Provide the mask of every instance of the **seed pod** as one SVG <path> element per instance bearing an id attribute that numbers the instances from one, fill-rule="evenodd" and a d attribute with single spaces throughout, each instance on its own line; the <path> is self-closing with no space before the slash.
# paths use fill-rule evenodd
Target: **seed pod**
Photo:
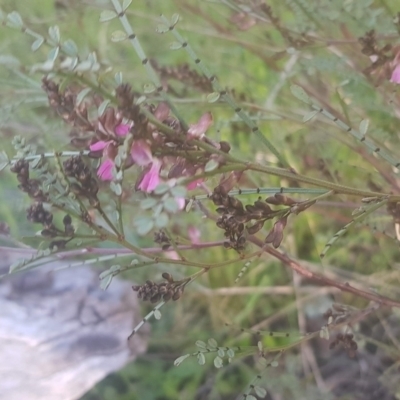
<path id="1" fill-rule="evenodd" d="M 172 297 L 173 302 L 174 301 L 177 301 L 181 296 L 183 294 L 183 290 L 181 289 L 177 289 L 179 290 L 176 290 Z"/>
<path id="2" fill-rule="evenodd" d="M 229 152 L 231 148 L 230 144 L 229 143 L 225 141 L 221 141 L 220 143 L 219 141 L 220 146 L 220 150 L 224 152 L 225 153 L 229 153 Z"/>
<path id="3" fill-rule="evenodd" d="M 172 275 L 170 273 L 164 272 L 162 275 L 163 278 L 169 282 L 173 282 L 174 281 Z"/>
<path id="4" fill-rule="evenodd" d="M 257 222 L 253 225 L 248 227 L 246 227 L 247 231 L 250 235 L 252 235 L 258 232 L 263 226 L 265 221 L 263 220 Z"/>

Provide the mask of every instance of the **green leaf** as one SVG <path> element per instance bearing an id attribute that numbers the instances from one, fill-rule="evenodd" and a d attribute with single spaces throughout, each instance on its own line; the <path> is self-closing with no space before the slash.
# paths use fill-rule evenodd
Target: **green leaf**
<path id="1" fill-rule="evenodd" d="M 303 116 L 303 122 L 307 122 L 309 121 L 316 116 L 319 112 L 320 111 L 314 110 L 308 113 Z"/>
<path id="2" fill-rule="evenodd" d="M 35 52 L 36 51 L 39 49 L 44 42 L 44 38 L 42 37 L 40 37 L 34 41 L 31 46 L 31 50 Z"/>
<path id="3" fill-rule="evenodd" d="M 274 367 L 274 368 L 278 366 L 279 365 L 278 361 L 274 360 L 275 361 L 272 361 L 270 365 L 272 366 L 270 367 Z"/>
<path id="4" fill-rule="evenodd" d="M 162 213 L 156 218 L 155 223 L 156 227 L 159 228 L 164 228 L 168 225 L 169 221 L 169 218 L 167 214 L 166 213 Z"/>
<path id="5" fill-rule="evenodd" d="M 178 358 L 174 361 L 174 366 L 179 366 L 183 361 L 189 357 L 190 357 L 190 354 L 185 354 L 187 355 L 184 355 Z"/>
<path id="6" fill-rule="evenodd" d="M 77 55 L 78 53 L 78 49 L 76 44 L 73 40 L 69 39 L 68 39 L 63 43 L 62 47 L 65 53 L 69 54 L 68 55 L 73 57 Z"/>
<path id="7" fill-rule="evenodd" d="M 156 88 L 153 83 L 148 83 L 143 86 L 144 93 L 148 94 L 153 93 L 156 89 Z"/>
<path id="8" fill-rule="evenodd" d="M 246 400 L 257 400 L 257 398 L 255 396 L 251 395 L 247 395 L 246 398 Z"/>
<path id="9" fill-rule="evenodd" d="M 124 32 L 120 30 L 116 30 L 118 31 L 114 31 L 111 35 L 111 40 L 114 42 L 119 42 L 125 40 L 127 38 L 127 34 Z"/>
<path id="10" fill-rule="evenodd" d="M 123 3 L 122 7 L 123 11 L 127 11 L 126 10 L 130 5 L 132 2 L 132 0 L 124 0 Z"/>
<path id="11" fill-rule="evenodd" d="M 170 186 L 166 183 L 161 183 L 155 188 L 154 193 L 157 195 L 161 195 L 169 191 L 170 190 Z"/>
<path id="12" fill-rule="evenodd" d="M 179 207 L 178 203 L 176 199 L 172 197 L 168 197 L 163 203 L 164 209 L 169 212 L 171 213 L 175 213 L 178 211 Z"/>
<path id="13" fill-rule="evenodd" d="M 105 277 L 106 278 L 101 279 L 100 283 L 100 287 L 102 290 L 106 290 L 109 286 L 110 285 L 114 275 L 110 274 Z"/>
<path id="14" fill-rule="evenodd" d="M 122 192 L 122 187 L 120 183 L 117 183 L 113 181 L 111 182 L 110 183 L 110 188 L 115 195 L 120 196 L 121 196 Z"/>
<path id="15" fill-rule="evenodd" d="M 360 133 L 364 136 L 366 135 L 369 125 L 369 120 L 364 119 L 360 122 L 359 129 Z"/>
<path id="16" fill-rule="evenodd" d="M 178 42 L 172 42 L 169 47 L 172 50 L 177 50 L 182 48 L 182 44 Z"/>
<path id="17" fill-rule="evenodd" d="M 98 115 L 100 118 L 103 114 L 108 105 L 109 105 L 110 101 L 111 100 L 107 99 L 103 101 L 98 108 Z"/>
<path id="18" fill-rule="evenodd" d="M 168 25 L 163 24 L 159 24 L 156 29 L 156 32 L 159 33 L 163 34 L 164 33 L 168 32 L 170 30 Z"/>
<path id="19" fill-rule="evenodd" d="M 118 85 L 122 84 L 123 80 L 123 76 L 122 72 L 117 72 L 114 77 L 115 81 L 117 84 Z"/>
<path id="20" fill-rule="evenodd" d="M 0 171 L 2 171 L 5 167 L 9 165 L 10 162 L 7 154 L 4 150 L 2 151 L 0 151 Z"/>
<path id="21" fill-rule="evenodd" d="M 153 208 L 158 202 L 159 201 L 155 198 L 146 198 L 140 202 L 140 209 L 145 210 L 147 210 Z"/>
<path id="22" fill-rule="evenodd" d="M 222 359 L 225 355 L 225 350 L 221 347 L 222 348 L 218 348 L 218 353 L 217 351 L 218 357 L 219 355 Z"/>
<path id="23" fill-rule="evenodd" d="M 223 361 L 221 357 L 218 356 L 214 358 L 214 366 L 217 368 L 222 368 L 223 366 Z"/>
<path id="24" fill-rule="evenodd" d="M 59 44 L 60 40 L 60 34 L 59 27 L 56 25 L 57 26 L 49 27 L 48 31 L 50 38 L 56 43 L 54 44 Z"/>
<path id="25" fill-rule="evenodd" d="M 208 346 L 212 348 L 217 348 L 218 344 L 216 340 L 212 338 L 208 339 Z"/>
<path id="26" fill-rule="evenodd" d="M 102 22 L 106 22 L 111 20 L 117 17 L 117 13 L 115 11 L 109 10 L 103 10 L 100 15 L 99 21 Z"/>
<path id="27" fill-rule="evenodd" d="M 200 340 L 197 340 L 195 344 L 198 348 L 205 349 L 207 348 L 207 344 L 204 342 Z"/>
<path id="28" fill-rule="evenodd" d="M 290 89 L 293 95 L 301 101 L 308 104 L 311 104 L 311 101 L 309 97 L 305 91 L 300 86 L 296 85 L 292 85 L 291 84 Z"/>
<path id="29" fill-rule="evenodd" d="M 52 61 L 53 62 L 57 59 L 59 52 L 60 49 L 58 45 L 57 47 L 52 48 L 49 52 L 47 58 L 48 61 Z"/>
<path id="30" fill-rule="evenodd" d="M 134 221 L 137 228 L 137 233 L 142 236 L 147 234 L 148 233 L 152 230 L 154 226 L 154 222 L 152 218 L 148 216 L 140 216 Z"/>
<path id="31" fill-rule="evenodd" d="M 229 358 L 234 358 L 235 354 L 234 350 L 230 348 L 227 350 L 227 354 Z"/>
<path id="32" fill-rule="evenodd" d="M 266 389 L 263 388 L 258 386 L 254 386 L 254 390 L 257 396 L 263 398 L 265 397 L 267 393 Z"/>
<path id="33" fill-rule="evenodd" d="M 78 94 L 76 98 L 76 105 L 79 106 L 82 102 L 83 100 L 86 96 L 92 89 L 89 87 L 84 89 L 80 92 Z"/>
<path id="34" fill-rule="evenodd" d="M 176 186 L 172 188 L 171 189 L 171 194 L 176 198 L 185 198 L 187 194 L 187 189 L 183 186 Z"/>
<path id="35" fill-rule="evenodd" d="M 23 21 L 19 13 L 15 11 L 14 11 L 7 15 L 8 24 L 7 22 L 7 24 L 8 26 L 16 28 L 22 28 L 23 26 Z"/>
<path id="36" fill-rule="evenodd" d="M 216 160 L 212 159 L 208 161 L 205 166 L 205 172 L 210 172 L 218 168 L 219 164 Z"/>
<path id="37" fill-rule="evenodd" d="M 157 309 L 157 310 L 154 311 L 154 317 L 156 320 L 160 320 L 162 316 L 161 312 Z"/>
<path id="38" fill-rule="evenodd" d="M 199 353 L 197 356 L 197 358 L 199 365 L 204 365 L 206 360 L 205 361 L 205 357 L 203 353 Z"/>
<path id="39" fill-rule="evenodd" d="M 84 60 L 86 61 L 83 61 L 78 64 L 77 65 L 74 70 L 78 72 L 85 72 L 91 70 L 91 69 L 93 65 L 92 61 L 88 60 Z"/>
<path id="40" fill-rule="evenodd" d="M 207 95 L 207 100 L 209 103 L 213 103 L 217 101 L 220 97 L 220 93 L 218 92 L 214 92 Z"/>
<path id="41" fill-rule="evenodd" d="M 180 18 L 179 14 L 176 13 L 172 15 L 171 20 L 171 25 L 174 26 L 177 24 Z"/>

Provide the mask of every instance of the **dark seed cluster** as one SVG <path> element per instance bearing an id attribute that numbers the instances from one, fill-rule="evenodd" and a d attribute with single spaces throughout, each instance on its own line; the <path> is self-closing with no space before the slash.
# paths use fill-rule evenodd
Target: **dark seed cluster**
<path id="1" fill-rule="evenodd" d="M 91 205 L 95 206 L 98 202 L 97 193 L 99 189 L 97 181 L 94 177 L 89 167 L 86 165 L 81 156 L 74 156 L 64 161 L 63 164 L 65 175 L 68 177 L 73 178 L 77 181 L 71 183 L 70 188 L 75 195 L 83 197 L 88 199 Z"/>
<path id="2" fill-rule="evenodd" d="M 148 279 L 145 284 L 132 286 L 133 290 L 138 293 L 138 298 L 144 301 L 149 301 L 152 303 L 156 303 L 162 300 L 167 301 L 171 300 L 176 301 L 182 296 L 184 289 L 181 282 L 175 282 L 172 277 L 169 273 L 163 273 L 162 277 L 167 281 L 159 283 L 156 283 Z"/>
<path id="3" fill-rule="evenodd" d="M 28 208 L 27 211 L 27 219 L 32 222 L 36 223 L 40 223 L 44 225 L 44 227 L 48 228 L 52 226 L 53 214 L 49 211 L 45 210 L 43 207 L 43 203 L 39 202 L 40 203 L 35 203 Z"/>
<path id="4" fill-rule="evenodd" d="M 329 347 L 330 349 L 334 349 L 336 347 L 341 344 L 346 351 L 348 355 L 351 359 L 355 357 L 358 346 L 354 339 L 353 340 L 354 336 L 353 334 L 345 334 L 339 333 L 334 340 L 330 343 Z"/>
<path id="5" fill-rule="evenodd" d="M 238 251 L 242 251 L 245 247 L 247 234 L 253 235 L 263 228 L 265 222 L 276 217 L 278 219 L 264 241 L 267 243 L 272 243 L 275 248 L 278 248 L 283 238 L 283 231 L 286 225 L 288 215 L 293 212 L 291 207 L 301 203 L 280 194 L 277 194 L 264 200 L 260 198 L 252 204 L 243 205 L 241 201 L 234 197 L 229 195 L 223 190 L 221 186 L 217 186 L 210 197 L 214 203 L 218 207 L 216 211 L 220 216 L 215 225 L 225 231 L 225 236 L 229 240 L 224 244 L 226 248 L 232 248 Z M 283 209 L 273 210 L 268 204 L 289 206 Z"/>
<path id="6" fill-rule="evenodd" d="M 47 200 L 47 196 L 43 192 L 41 188 L 40 181 L 36 179 L 30 179 L 29 170 L 29 162 L 23 159 L 19 159 L 10 169 L 12 172 L 17 174 L 17 178 L 20 183 L 21 184 L 17 187 L 21 190 L 26 193 L 32 198 L 37 201 L 42 202 Z"/>

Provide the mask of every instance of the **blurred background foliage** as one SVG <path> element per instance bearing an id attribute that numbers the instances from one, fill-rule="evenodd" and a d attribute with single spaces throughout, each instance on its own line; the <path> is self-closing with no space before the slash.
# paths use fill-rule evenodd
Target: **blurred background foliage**
<path id="1" fill-rule="evenodd" d="M 160 14 L 181 16 L 178 28 L 205 63 L 258 123 L 261 130 L 299 173 L 359 188 L 398 193 L 396 171 L 324 117 L 303 124 L 303 116 L 310 110 L 289 92 L 290 83 L 302 84 L 322 105 L 350 125 L 357 127 L 362 119 L 370 120 L 369 137 L 400 159 L 399 140 L 400 97 L 383 72 L 365 73 L 372 61 L 362 51 L 358 38 L 375 29 L 378 45 L 399 45 L 400 25 L 393 22 L 400 9 L 398 0 L 288 0 L 270 3 L 272 14 L 280 19 L 273 23 L 260 11 L 263 1 L 134 0 L 127 15 L 148 56 L 162 66 L 174 67 L 187 63 L 194 68 L 184 51 L 170 51 L 172 36 L 155 34 Z M 225 322 L 248 328 L 255 326 L 276 331 L 315 331 L 325 323 L 322 315 L 334 301 L 360 308 L 368 306 L 367 300 L 329 288 L 322 288 L 296 276 L 270 256 L 254 260 L 237 285 L 233 284 L 244 263 L 214 270 L 190 286 L 182 300 L 163 308 L 161 320 L 151 324 L 150 345 L 147 354 L 119 372 L 108 377 L 85 396 L 84 400 L 232 399 L 243 391 L 256 375 L 253 356 L 246 357 L 220 369 L 213 367 L 211 359 L 202 367 L 193 359 L 188 359 L 178 368 L 172 363 L 179 355 L 195 351 L 194 342 L 214 337 L 221 345 L 256 345 L 255 335 L 237 333 L 234 328 L 225 328 Z M 350 360 L 344 352 L 328 350 L 326 342 L 314 341 L 295 348 L 283 356 L 278 367 L 262 378 L 262 385 L 268 389 L 267 399 L 400 399 L 400 384 L 395 379 L 400 361 L 399 312 L 385 310 L 353 327 L 359 343 L 359 356 Z M 282 250 L 312 269 L 337 279 L 356 282 L 399 300 L 399 245 L 387 235 L 393 222 L 386 225 L 384 214 L 373 218 L 368 225 L 354 227 L 337 243 L 323 260 L 318 257 L 328 240 L 351 219 L 351 213 L 359 204 L 359 199 L 341 195 L 334 202 L 319 204 L 289 222 Z M 31 66 L 44 61 L 47 55 L 44 47 L 33 53 L 30 48 L 33 40 L 16 30 L 3 26 L 0 30 L 0 135 L 3 149 L 13 155 L 11 140 L 18 133 L 42 149 L 62 151 L 69 148 L 69 128 L 49 110 L 47 97 L 41 88 L 41 73 L 29 73 Z M 48 0 L 17 1 L 1 0 L 3 12 L 18 11 L 32 30 L 45 35 L 49 26 L 58 25 L 63 38 L 73 38 L 82 53 L 96 52 L 101 63 L 112 67 L 112 74 L 122 70 L 124 78 L 140 94 L 148 80 L 146 72 L 128 42 L 111 43 L 111 32 L 120 28 L 118 20 L 99 24 L 100 11 L 111 7 L 108 1 Z M 275 160 L 225 104 L 207 102 L 206 94 L 178 80 L 170 79 L 174 102 L 189 123 L 195 123 L 205 111 L 212 111 L 214 120 L 211 137 L 216 140 L 228 140 L 232 145 L 232 154 L 248 160 L 275 164 Z M 0 176 L 0 219 L 9 225 L 12 236 L 21 240 L 34 234 L 34 227 L 26 221 L 25 210 L 30 201 L 17 191 L 16 178 L 4 170 Z M 202 240 L 221 240 L 221 234 L 210 221 L 199 224 L 199 215 L 175 221 L 177 232 L 185 232 L 192 224 L 200 228 Z M 165 271 L 184 276 L 186 270 L 159 265 L 150 270 L 140 269 L 124 277 L 141 283 Z M 248 175 L 240 187 L 291 186 L 291 182 L 271 176 Z M 203 262 L 224 260 L 226 250 L 214 248 L 202 252 Z M 279 338 L 262 338 L 265 346 L 277 346 Z M 367 359 L 367 371 L 359 367 Z M 152 308 L 144 304 L 143 315 Z M 144 244 L 151 245 L 150 241 L 136 238 Z"/>

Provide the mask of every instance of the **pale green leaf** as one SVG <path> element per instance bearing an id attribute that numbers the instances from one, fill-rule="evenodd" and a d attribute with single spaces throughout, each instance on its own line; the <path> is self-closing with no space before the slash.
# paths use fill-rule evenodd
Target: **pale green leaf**
<path id="1" fill-rule="evenodd" d="M 223 366 L 223 361 L 221 357 L 218 356 L 214 358 L 214 366 L 217 368 L 222 368 Z"/>
<path id="2" fill-rule="evenodd" d="M 102 279 L 101 279 L 100 283 L 100 287 L 102 290 L 106 290 L 109 286 L 110 285 L 114 275 L 110 274 L 108 275 Z"/>
<path id="3" fill-rule="evenodd" d="M 68 54 L 69 56 L 73 57 L 77 55 L 78 51 L 77 45 L 76 44 L 73 40 L 69 39 L 68 39 L 63 43 L 62 47 L 64 52 Z"/>
<path id="4" fill-rule="evenodd" d="M 199 365 L 204 365 L 206 360 L 205 361 L 205 357 L 203 353 L 199 353 L 197 356 L 197 358 Z"/>
<path id="5" fill-rule="evenodd" d="M 200 340 L 197 340 L 195 344 L 198 348 L 205 349 L 207 348 L 207 344 L 204 342 Z"/>
<path id="6" fill-rule="evenodd" d="M 125 40 L 127 38 L 127 34 L 124 32 L 120 30 L 118 30 L 113 32 L 112 32 L 111 36 L 111 40 L 114 42 L 119 42 Z"/>
<path id="7" fill-rule="evenodd" d="M 162 316 L 161 312 L 157 309 L 157 310 L 154 311 L 154 317 L 156 320 L 160 320 Z"/>
<path id="8" fill-rule="evenodd" d="M 117 17 L 117 13 L 115 11 L 111 10 L 103 10 L 100 15 L 99 21 L 102 22 L 106 22 L 111 20 Z"/>
<path id="9" fill-rule="evenodd" d="M 169 218 L 167 214 L 166 213 L 162 213 L 156 218 L 155 223 L 156 227 L 159 228 L 164 228 L 168 225 L 169 221 Z"/>
<path id="10" fill-rule="evenodd" d="M 290 89 L 293 95 L 301 101 L 308 104 L 311 104 L 310 98 L 309 97 L 305 91 L 300 86 L 296 85 L 292 85 L 291 84 Z"/>
<path id="11" fill-rule="evenodd" d="M 56 25 L 57 26 L 49 27 L 48 32 L 51 39 L 57 44 L 60 42 L 60 34 L 59 27 Z"/>
<path id="12" fill-rule="evenodd" d="M 110 101 L 111 100 L 107 99 L 103 101 L 98 108 L 98 115 L 100 118 L 103 114 L 108 105 L 109 105 Z"/>
<path id="13" fill-rule="evenodd" d="M 177 50 L 182 48 L 182 44 L 178 42 L 172 42 L 169 47 L 172 50 Z"/>
<path id="14" fill-rule="evenodd" d="M 143 210 L 147 210 L 153 208 L 158 202 L 158 200 L 154 198 L 146 198 L 140 202 L 140 208 Z"/>
<path id="15" fill-rule="evenodd" d="M 153 83 L 148 83 L 143 86 L 144 93 L 148 94 L 153 93 L 156 89 L 156 88 Z"/>
<path id="16" fill-rule="evenodd" d="M 168 197 L 163 203 L 164 209 L 169 212 L 171 213 L 175 213 L 179 210 L 179 206 L 177 201 L 175 198 L 171 197 Z"/>
<path id="17" fill-rule="evenodd" d="M 44 38 L 42 37 L 40 37 L 34 41 L 31 46 L 31 50 L 35 52 L 36 51 L 39 49 L 44 42 Z"/>
<path id="18" fill-rule="evenodd" d="M 254 390 L 257 396 L 263 398 L 265 397 L 267 393 L 266 389 L 263 388 L 258 386 L 254 386 Z"/>
<path id="19" fill-rule="evenodd" d="M 132 0 L 124 0 L 123 3 L 122 7 L 123 11 L 127 11 L 126 10 L 130 5 L 132 2 Z"/>
<path id="20" fill-rule="evenodd" d="M 369 120 L 365 119 L 364 119 L 360 122 L 359 129 L 360 133 L 364 136 L 365 136 L 368 130 L 369 124 Z"/>
<path id="21" fill-rule="evenodd" d="M 214 92 L 207 95 L 207 100 L 209 103 L 213 103 L 217 101 L 220 97 L 220 93 L 218 92 Z"/>
<path id="22" fill-rule="evenodd" d="M 318 113 L 318 111 L 314 110 L 308 113 L 303 116 L 303 122 L 307 122 L 314 118 Z"/>
<path id="23" fill-rule="evenodd" d="M 92 89 L 89 87 L 84 89 L 80 92 L 79 92 L 76 98 L 76 105 L 78 105 L 79 106 L 82 102 L 83 100 L 88 94 Z"/>
<path id="24" fill-rule="evenodd" d="M 19 13 L 15 11 L 14 11 L 7 15 L 8 24 L 7 22 L 7 24 L 8 26 L 16 28 L 22 28 L 23 26 L 23 21 Z"/>
<path id="25" fill-rule="evenodd" d="M 48 61 L 53 61 L 53 62 L 57 59 L 59 52 L 59 46 L 52 48 L 49 52 L 47 58 Z"/>
<path id="26" fill-rule="evenodd" d="M 156 29 L 156 32 L 159 33 L 163 34 L 164 33 L 168 32 L 170 30 L 168 25 L 163 24 L 159 24 Z"/>
<path id="27" fill-rule="evenodd" d="M 179 366 L 183 361 L 189 357 L 190 357 L 190 354 L 187 354 L 177 358 L 174 362 L 174 366 Z"/>
<path id="28" fill-rule="evenodd" d="M 206 163 L 205 168 L 204 167 L 205 172 L 210 172 L 218 168 L 219 164 L 216 160 L 212 159 Z"/>

